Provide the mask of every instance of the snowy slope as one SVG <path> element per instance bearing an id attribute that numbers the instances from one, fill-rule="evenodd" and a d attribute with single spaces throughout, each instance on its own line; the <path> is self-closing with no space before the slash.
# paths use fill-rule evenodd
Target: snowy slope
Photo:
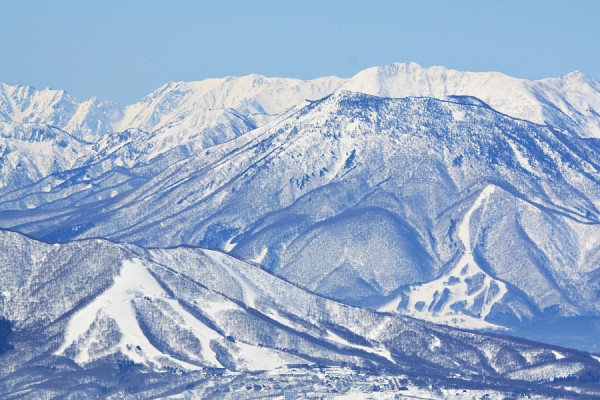
<path id="1" fill-rule="evenodd" d="M 358 309 L 316 296 L 255 267 L 218 252 L 193 248 L 157 249 L 149 250 L 97 240 L 80 241 L 59 245 L 42 244 L 12 232 L 0 231 L 0 279 L 2 286 L 0 315 L 11 323 L 13 332 L 8 338 L 15 348 L 2 355 L 3 366 L 0 370 L 0 383 L 6 392 L 18 393 L 19 388 L 36 387 L 28 382 L 34 370 L 38 382 L 69 374 L 62 388 L 100 380 L 112 369 L 119 369 L 118 376 L 105 389 L 121 383 L 128 368 L 148 373 L 172 374 L 170 379 L 181 379 L 189 370 L 198 373 L 205 368 L 223 367 L 230 371 L 277 370 L 288 364 L 321 362 L 325 365 L 349 365 L 393 373 L 425 374 L 438 378 L 479 382 L 484 370 L 488 381 L 510 386 L 513 378 L 523 382 L 547 384 L 555 377 L 571 378 L 570 387 L 578 376 L 600 372 L 600 364 L 587 354 L 504 337 L 489 336 L 447 328 L 408 318 Z M 49 389 L 49 385 L 40 385 L 37 390 Z M 37 365 L 52 366 L 41 370 Z"/>

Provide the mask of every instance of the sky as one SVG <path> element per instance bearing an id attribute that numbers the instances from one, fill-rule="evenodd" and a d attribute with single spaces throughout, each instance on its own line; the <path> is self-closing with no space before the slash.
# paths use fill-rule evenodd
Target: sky
<path id="1" fill-rule="evenodd" d="M 557 76 L 577 70 L 600 80 L 600 0 L 561 1 L 543 0 L 454 1 L 312 0 L 299 1 L 285 0 L 215 0 L 211 1 L 93 0 L 0 0 L 0 81 L 10 84 L 28 84 L 40 89 L 48 87 L 62 89 L 81 99 L 94 96 L 123 104 L 133 103 L 168 81 L 188 81 L 253 73 L 271 76 L 307 79 L 331 75 L 350 77 L 364 68 L 396 62 L 416 62 L 424 66 L 441 65 L 466 71 L 500 71 L 516 77 L 535 79 Z"/>

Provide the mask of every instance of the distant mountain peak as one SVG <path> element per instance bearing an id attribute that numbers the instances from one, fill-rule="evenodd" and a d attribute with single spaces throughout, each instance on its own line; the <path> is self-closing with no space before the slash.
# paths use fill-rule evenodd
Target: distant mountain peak
<path id="1" fill-rule="evenodd" d="M 540 124 L 547 124 L 571 130 L 584 137 L 600 137 L 600 84 L 578 71 L 556 78 L 530 80 L 514 78 L 499 72 L 464 72 L 441 66 L 424 67 L 414 62 L 390 64 L 368 68 L 347 79 L 332 76 L 308 80 L 268 77 L 256 74 L 190 81 L 168 82 L 136 103 L 123 107 L 93 98 L 81 101 L 61 90 L 46 89 L 40 90 L 27 86 L 0 85 L 0 115 L 8 122 L 41 122 L 58 127 L 81 139 L 94 142 L 107 133 L 133 128 L 152 131 L 186 117 L 192 117 L 206 109 L 233 109 L 245 116 L 261 114 L 268 118 L 308 100 L 317 100 L 341 89 L 365 93 L 383 97 L 425 97 L 470 96 L 478 98 L 503 113 Z"/>

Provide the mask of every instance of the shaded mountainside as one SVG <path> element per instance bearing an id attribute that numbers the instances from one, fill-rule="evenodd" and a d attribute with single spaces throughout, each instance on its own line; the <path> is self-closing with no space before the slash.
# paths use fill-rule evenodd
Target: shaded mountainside
<path id="1" fill-rule="evenodd" d="M 11 326 L 8 342 L 12 348 L 1 355 L 0 390 L 7 396 L 76 393 L 92 396 L 107 395 L 122 388 L 125 371 L 133 370 L 165 388 L 190 379 L 189 372 L 210 368 L 225 368 L 232 371 L 271 370 L 292 364 L 320 362 L 325 365 L 348 365 L 393 373 L 421 374 L 471 385 L 487 378 L 487 387 L 524 390 L 569 397 L 574 389 L 594 394 L 579 383 L 600 375 L 600 360 L 584 353 L 505 337 L 484 335 L 435 325 L 407 317 L 358 309 L 322 298 L 284 281 L 259 268 L 218 252 L 196 248 L 146 249 L 99 240 L 86 240 L 57 245 L 41 243 L 12 232 L 0 231 L 0 276 L 2 291 L 2 316 Z M 136 390 L 149 390 L 143 385 L 137 388 L 132 380 L 126 395 L 135 396 Z"/>
<path id="2" fill-rule="evenodd" d="M 155 164 L 106 172 L 93 166 L 49 177 L 32 186 L 0 196 L 1 225 L 50 241 L 62 241 L 77 237 L 104 237 L 145 246 L 187 244 L 223 250 L 240 258 L 259 263 L 277 275 L 317 293 L 350 304 L 388 310 L 403 310 L 420 317 L 461 326 L 486 327 L 548 315 L 598 315 L 599 193 L 598 149 L 586 139 L 569 136 L 556 129 L 505 116 L 472 97 L 387 99 L 343 90 L 322 100 L 301 105 L 266 124 L 220 146 L 188 154 L 161 171 Z M 174 160 L 159 157 L 159 164 Z"/>

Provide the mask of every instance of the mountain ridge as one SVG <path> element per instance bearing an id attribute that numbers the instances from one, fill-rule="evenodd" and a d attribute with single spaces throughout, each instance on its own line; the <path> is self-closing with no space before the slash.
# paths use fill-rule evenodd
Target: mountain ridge
<path id="1" fill-rule="evenodd" d="M 170 81 L 133 104 L 121 106 L 93 98 L 81 101 L 69 95 L 65 91 L 48 89 L 37 90 L 30 86 L 0 84 L 2 95 L 0 99 L 5 101 L 4 109 L 12 107 L 14 122 L 25 122 L 18 103 L 33 102 L 27 97 L 41 97 L 46 105 L 40 113 L 31 116 L 29 122 L 45 122 L 44 118 L 53 120 L 52 114 L 42 112 L 61 103 L 47 98 L 51 93 L 53 98 L 64 98 L 69 107 L 83 108 L 94 104 L 100 113 L 103 105 L 113 114 L 104 117 L 99 121 L 105 126 L 94 128 L 76 121 L 77 117 L 85 120 L 82 115 L 74 115 L 68 123 L 55 121 L 58 127 L 75 135 L 79 129 L 89 130 L 78 135 L 89 138 L 114 131 L 123 131 L 131 128 L 151 131 L 161 127 L 157 123 L 157 115 L 143 110 L 151 106 L 161 108 L 163 112 L 179 100 L 192 103 L 195 108 L 206 109 L 232 108 L 244 114 L 262 113 L 267 115 L 278 114 L 306 99 L 319 99 L 341 88 L 384 97 L 405 97 L 409 96 L 440 97 L 451 95 L 470 95 L 484 100 L 493 107 L 510 115 L 544 124 L 543 116 L 518 112 L 519 107 L 538 107 L 535 96 L 542 96 L 541 101 L 565 112 L 565 99 L 548 97 L 548 89 L 564 89 L 572 101 L 582 101 L 581 97 L 574 100 L 568 84 L 575 84 L 586 89 L 588 95 L 600 91 L 600 82 L 578 71 L 568 73 L 560 77 L 534 80 L 515 78 L 499 72 L 464 72 L 440 66 L 422 67 L 415 63 L 395 63 L 384 66 L 367 68 L 349 78 L 325 77 L 308 80 L 268 77 L 256 74 L 234 77 L 212 78 L 196 81 Z M 503 85 L 508 86 L 527 103 L 512 105 L 497 102 L 506 95 L 493 96 L 486 87 L 496 90 Z M 592 103 L 576 105 L 584 113 L 593 112 L 597 116 L 599 111 L 598 94 Z M 600 132 L 595 125 L 588 134 L 598 138 Z M 17 102 L 9 100 L 15 97 L 24 97 Z M 4 117 L 9 118 L 8 110 L 4 110 Z M 576 117 L 573 113 L 566 112 L 570 118 Z M 163 106 L 155 104 L 162 99 Z"/>

